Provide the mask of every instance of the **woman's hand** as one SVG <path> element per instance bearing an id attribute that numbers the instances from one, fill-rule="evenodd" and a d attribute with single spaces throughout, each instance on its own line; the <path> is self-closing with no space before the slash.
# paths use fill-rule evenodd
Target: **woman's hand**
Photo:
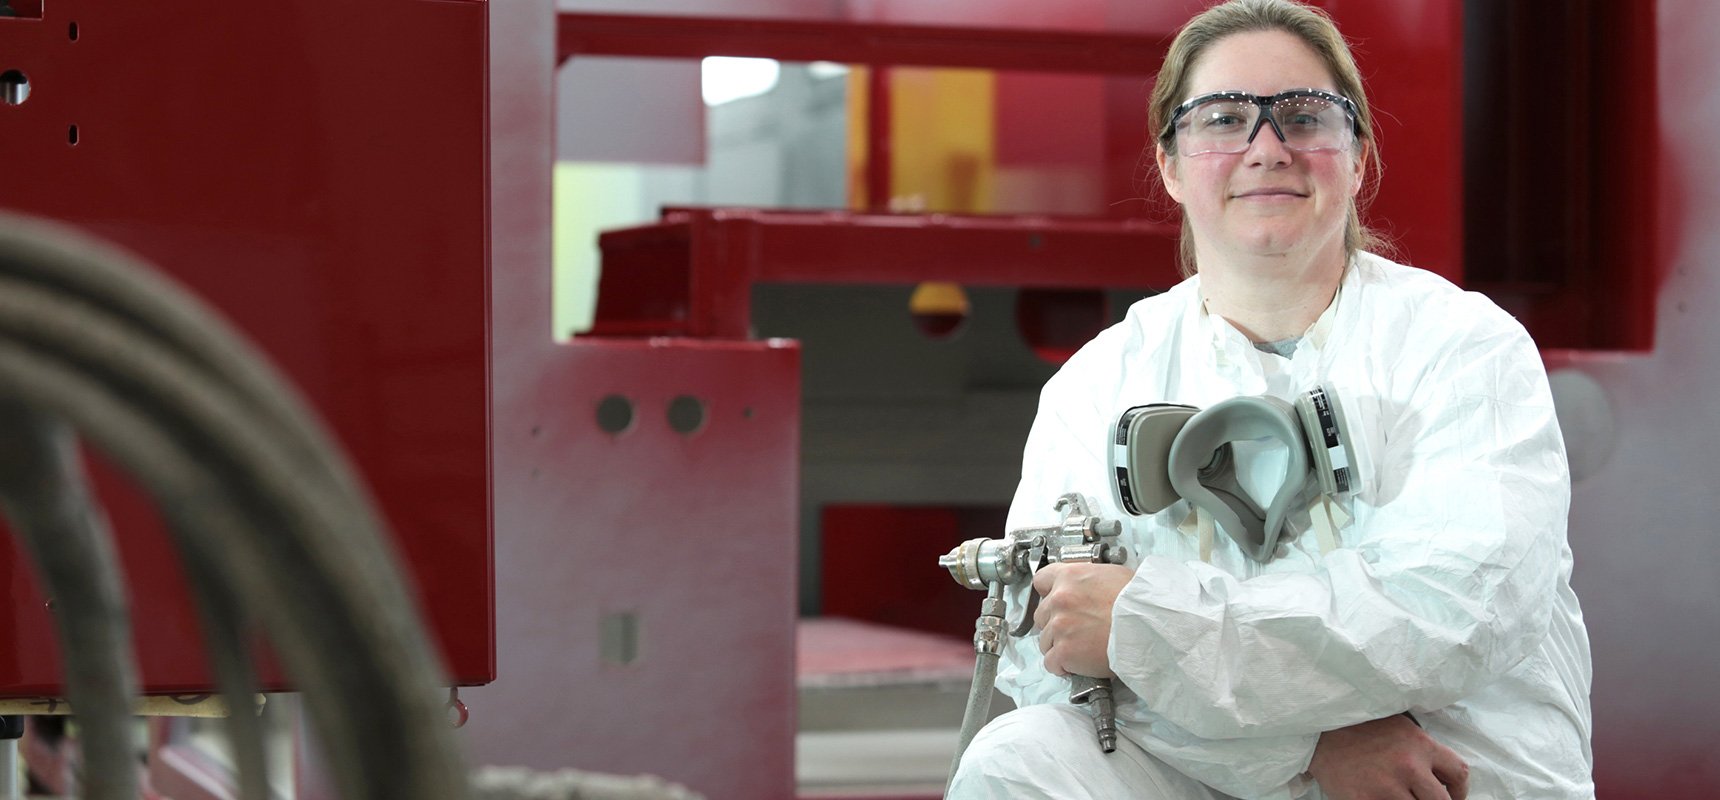
<path id="1" fill-rule="evenodd" d="M 1033 587 L 1042 597 L 1033 616 L 1046 669 L 1056 675 L 1074 674 L 1098 678 L 1115 677 L 1108 660 L 1108 642 L 1112 620 L 1112 607 L 1121 591 L 1133 577 L 1133 568 L 1110 564 L 1056 563 L 1040 568 L 1034 576 Z"/>
<path id="2" fill-rule="evenodd" d="M 1322 733 L 1309 770 L 1327 797 L 1333 800 L 1463 800 L 1467 795 L 1468 767 L 1455 752 L 1434 740 L 1403 714 Z"/>

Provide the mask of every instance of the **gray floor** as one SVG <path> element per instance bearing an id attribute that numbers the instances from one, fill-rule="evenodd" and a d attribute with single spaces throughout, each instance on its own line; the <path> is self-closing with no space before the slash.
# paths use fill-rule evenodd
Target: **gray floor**
<path id="1" fill-rule="evenodd" d="M 796 776 L 802 797 L 880 796 L 940 796 L 957 739 L 968 690 L 967 679 L 907 681 L 853 686 L 802 686 L 800 693 L 800 728 L 796 748 Z M 1012 707 L 1008 699 L 995 695 L 990 713 L 994 717 Z"/>

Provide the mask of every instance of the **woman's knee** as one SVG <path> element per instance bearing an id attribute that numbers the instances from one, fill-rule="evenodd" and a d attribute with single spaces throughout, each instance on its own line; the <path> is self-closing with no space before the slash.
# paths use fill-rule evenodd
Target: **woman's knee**
<path id="1" fill-rule="evenodd" d="M 1092 718 L 1082 710 L 1067 705 L 1045 704 L 1022 707 L 1003 714 L 982 728 L 963 755 L 958 775 L 970 773 L 994 779 L 1025 778 L 1042 778 L 1048 773 L 1081 769 L 1081 765 L 1102 756 L 1095 737 Z"/>
<path id="2" fill-rule="evenodd" d="M 949 797 L 961 800 L 1040 798 L 1136 798 L 1158 800 L 1215 800 L 1223 796 L 1175 770 L 1127 739 L 1118 740 L 1118 752 L 1107 755 L 1099 747 L 1092 717 L 1083 709 L 1061 704 L 1027 706 L 1002 715 L 980 731 L 964 755 Z"/>

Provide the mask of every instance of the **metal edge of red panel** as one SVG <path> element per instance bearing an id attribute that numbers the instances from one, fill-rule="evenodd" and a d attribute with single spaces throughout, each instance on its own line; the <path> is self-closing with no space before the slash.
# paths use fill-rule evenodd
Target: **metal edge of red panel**
<path id="1" fill-rule="evenodd" d="M 496 585 L 496 508 L 494 435 L 492 429 L 495 416 L 495 375 L 494 358 L 488 351 L 495 342 L 493 301 L 496 253 L 495 211 L 496 195 L 494 163 L 496 159 L 497 136 L 495 116 L 496 72 L 493 65 L 497 51 L 494 38 L 498 29 L 491 17 L 500 10 L 493 6 L 486 6 L 483 24 L 484 59 L 486 84 L 483 99 L 484 134 L 483 193 L 484 234 L 483 257 L 483 336 L 486 343 L 486 352 L 483 365 L 485 438 L 484 456 L 485 470 L 484 558 L 486 563 L 488 631 L 484 674 L 480 676 L 450 675 L 450 683 L 457 685 L 486 685 L 495 681 L 498 675 Z"/>
<path id="2" fill-rule="evenodd" d="M 492 287 L 495 271 L 495 201 L 496 195 L 494 166 L 496 142 L 494 93 L 497 77 L 492 65 L 496 51 L 494 39 L 497 28 L 491 17 L 500 10 L 486 3 L 482 24 L 485 77 L 482 106 L 484 124 L 483 151 L 483 202 L 482 333 L 486 350 L 482 368 L 484 385 L 483 410 L 485 431 L 484 462 L 484 540 L 483 555 L 487 585 L 487 642 L 482 676 L 448 675 L 448 682 L 454 686 L 486 685 L 494 682 L 497 676 L 495 513 L 496 501 L 493 438 L 490 427 L 495 416 L 494 381 L 494 360 L 488 351 L 494 341 Z"/>
<path id="3" fill-rule="evenodd" d="M 635 15 L 561 12 L 557 21 L 558 57 L 563 61 L 575 55 L 699 58 L 710 56 L 762 57 L 790 61 L 833 61 L 850 63 L 1112 74 L 1149 75 L 1157 72 L 1170 34 L 1111 34 L 970 27 L 653 15 Z"/>
<path id="4" fill-rule="evenodd" d="M 487 348 L 484 366 L 486 434 L 486 525 L 487 673 L 482 681 L 459 681 L 463 685 L 495 682 L 499 676 L 498 654 L 497 537 L 504 514 L 496 483 L 503 468 L 496 449 L 505 447 L 497 419 L 513 411 L 503 394 L 523 387 L 502 385 L 529 373 L 512 361 L 531 358 L 552 339 L 546 319 L 539 342 L 497 319 L 499 299 L 511 297 L 518 285 L 535 286 L 550 272 L 550 210 L 552 198 L 555 43 L 552 28 L 555 12 L 552 0 L 512 0 L 486 4 L 485 29 L 487 80 L 485 96 L 485 197 L 484 332 Z"/>

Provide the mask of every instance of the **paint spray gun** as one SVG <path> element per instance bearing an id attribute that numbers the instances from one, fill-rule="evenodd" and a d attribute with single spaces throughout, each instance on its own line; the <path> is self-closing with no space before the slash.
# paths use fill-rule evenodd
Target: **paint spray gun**
<path id="1" fill-rule="evenodd" d="M 1121 530 L 1120 521 L 1095 517 L 1081 494 L 1063 494 L 1054 507 L 1064 515 L 1061 524 L 1011 531 L 997 539 L 976 538 L 964 542 L 938 560 L 960 585 L 987 592 L 974 636 L 976 655 L 975 674 L 955 758 L 956 763 L 986 719 L 1006 628 L 1003 587 L 1032 582 L 1033 572 L 1051 563 L 1126 563 L 1127 550 L 1116 542 Z M 1071 703 L 1093 706 L 1098 742 L 1105 753 L 1113 752 L 1117 738 L 1111 680 L 1072 675 Z M 1028 603 L 1018 624 L 1006 635 L 1023 636 L 1030 630 L 1039 595 L 1030 589 Z"/>

